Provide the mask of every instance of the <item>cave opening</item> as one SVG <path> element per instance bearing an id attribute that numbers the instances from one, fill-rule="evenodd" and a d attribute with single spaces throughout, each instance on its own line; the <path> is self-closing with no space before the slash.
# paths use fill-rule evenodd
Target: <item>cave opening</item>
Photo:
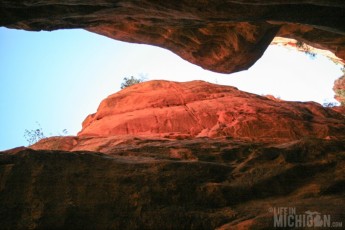
<path id="1" fill-rule="evenodd" d="M 60 30 L 52 32 L 30 32 L 0 28 L 2 54 L 0 55 L 1 87 L 1 111 L 3 111 L 1 122 L 2 129 L 1 133 L 2 141 L 0 149 L 6 149 L 26 144 L 23 134 L 25 129 L 35 128 L 37 120 L 44 129 L 47 135 L 56 135 L 66 128 L 70 134 L 74 135 L 80 130 L 83 119 L 89 114 L 95 112 L 101 100 L 120 89 L 122 78 L 130 76 L 145 76 L 147 80 L 154 80 L 161 79 L 175 81 L 181 81 L 202 80 L 217 84 L 236 86 L 241 90 L 261 95 L 272 95 L 283 100 L 298 101 L 315 101 L 321 104 L 326 103 L 336 104 L 332 88 L 335 80 L 343 74 L 341 70 L 343 66 L 322 55 L 313 56 L 291 49 L 275 45 L 268 48 L 262 58 L 257 61 L 249 70 L 231 74 L 221 74 L 205 70 L 184 60 L 170 51 L 158 47 L 121 42 L 83 30 Z"/>

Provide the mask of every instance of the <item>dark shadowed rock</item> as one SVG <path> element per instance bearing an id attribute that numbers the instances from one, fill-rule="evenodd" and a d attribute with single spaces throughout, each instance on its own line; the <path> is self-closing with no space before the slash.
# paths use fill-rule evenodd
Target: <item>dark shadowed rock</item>
<path id="1" fill-rule="evenodd" d="M 345 22 L 343 18 L 345 14 L 345 2 L 340 0 L 336 1 L 315 0 L 285 1 L 246 1 L 242 0 L 230 1 L 221 0 L 195 1 L 188 0 L 178 1 L 156 1 L 152 0 L 134 1 L 122 0 L 118 1 L 104 0 L 89 1 L 71 0 L 50 0 L 34 1 L 18 0 L 14 1 L 0 0 L 0 26 L 29 30 L 52 30 L 66 28 L 83 28 L 118 40 L 155 45 L 171 50 L 183 58 L 206 69 L 227 73 L 243 70 L 248 68 L 256 62 L 276 35 L 297 39 L 319 48 L 327 49 L 335 53 L 340 58 L 345 59 Z"/>
<path id="2" fill-rule="evenodd" d="M 189 140 L 154 140 L 135 138 L 112 148 L 107 155 L 95 152 L 83 151 L 74 152 L 24 149 L 0 153 L 0 222 L 3 229 L 216 229 L 252 228 L 259 229 L 273 229 L 273 213 L 269 211 L 274 207 L 296 207 L 298 215 L 310 210 L 330 215 L 333 221 L 342 221 L 345 217 L 344 189 L 345 173 L 345 149 L 344 140 L 331 140 L 309 139 L 281 144 L 268 144 L 221 139 L 200 138 Z"/>

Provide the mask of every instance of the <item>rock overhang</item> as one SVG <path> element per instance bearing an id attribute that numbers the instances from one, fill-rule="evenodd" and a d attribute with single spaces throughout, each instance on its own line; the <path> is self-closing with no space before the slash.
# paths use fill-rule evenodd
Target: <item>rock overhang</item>
<path id="1" fill-rule="evenodd" d="M 53 30 L 58 29 L 81 28 L 122 41 L 155 45 L 172 51 L 188 61 L 209 70 L 224 73 L 229 73 L 247 69 L 255 63 L 262 55 L 275 36 L 279 36 L 297 39 L 315 47 L 330 50 L 341 59 L 345 59 L 345 22 L 343 18 L 345 14 L 345 2 L 341 1 L 310 0 L 298 1 L 248 1 L 237 0 L 233 1 L 171 1 L 167 2 L 150 0 L 140 1 L 112 1 L 108 0 L 88 1 L 69 0 L 59 1 L 50 0 L 36 1 L 14 1 L 0 0 L 0 11 L 2 16 L 0 20 L 0 26 L 11 28 L 30 30 Z"/>

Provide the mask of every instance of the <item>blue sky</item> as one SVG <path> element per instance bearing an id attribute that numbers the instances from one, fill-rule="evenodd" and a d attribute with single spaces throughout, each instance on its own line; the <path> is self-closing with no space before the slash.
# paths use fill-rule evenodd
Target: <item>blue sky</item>
<path id="1" fill-rule="evenodd" d="M 157 47 L 127 43 L 114 40 L 82 30 L 62 30 L 51 32 L 30 32 L 0 28 L 0 108 L 1 112 L 0 123 L 0 150 L 7 149 L 28 144 L 23 135 L 25 130 L 38 128 L 36 122 L 39 122 L 46 136 L 57 135 L 67 128 L 69 135 L 75 135 L 81 128 L 81 124 L 87 115 L 96 111 L 101 100 L 120 89 L 121 82 L 124 77 L 146 75 L 148 80 L 161 79 L 180 81 L 186 81 L 198 79 L 220 84 L 235 86 L 242 90 L 259 94 L 272 94 L 285 100 L 306 101 L 312 100 L 321 103 L 325 101 L 334 101 L 332 88 L 334 80 L 341 76 L 340 66 L 336 65 L 326 58 L 321 56 L 311 59 L 305 54 L 279 47 L 270 47 L 259 61 L 250 70 L 232 74 L 219 74 L 204 70 L 197 66 L 190 64 L 171 52 Z"/>

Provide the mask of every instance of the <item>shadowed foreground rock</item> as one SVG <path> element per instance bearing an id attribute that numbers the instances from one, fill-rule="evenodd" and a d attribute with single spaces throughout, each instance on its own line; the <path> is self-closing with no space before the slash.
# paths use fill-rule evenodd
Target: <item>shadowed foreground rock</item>
<path id="1" fill-rule="evenodd" d="M 324 215 L 330 215 L 331 222 L 340 222 L 345 220 L 345 149 L 344 140 L 330 140 L 308 139 L 280 144 L 265 144 L 235 140 L 198 138 L 190 140 L 161 140 L 133 138 L 109 150 L 107 155 L 95 152 L 82 151 L 74 152 L 41 150 L 37 151 L 25 148 L 16 149 L 0 153 L 0 223 L 2 229 L 216 229 L 271 229 L 274 225 L 273 213 L 269 211 L 274 207 L 295 207 L 298 215 L 309 211 L 316 211 Z"/>

